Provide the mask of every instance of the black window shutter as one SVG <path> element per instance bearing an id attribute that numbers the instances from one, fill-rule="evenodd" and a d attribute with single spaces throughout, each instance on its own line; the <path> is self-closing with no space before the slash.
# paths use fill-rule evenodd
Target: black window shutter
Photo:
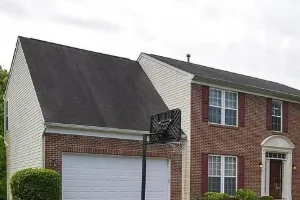
<path id="1" fill-rule="evenodd" d="M 238 156 L 238 181 L 237 179 L 238 183 L 238 189 L 244 188 L 244 165 L 245 167 L 244 161 L 244 157 L 242 156 Z"/>
<path id="2" fill-rule="evenodd" d="M 267 98 L 266 101 L 266 129 L 268 130 L 272 130 L 272 100 L 271 98 Z"/>
<path id="3" fill-rule="evenodd" d="M 288 109 L 289 111 L 288 106 L 288 102 L 284 102 L 286 101 L 282 102 L 283 104 L 283 116 L 282 114 L 283 118 L 283 132 L 288 132 L 288 111 L 289 113 Z"/>
<path id="4" fill-rule="evenodd" d="M 202 164 L 201 169 L 202 171 L 201 176 L 202 174 L 201 181 L 201 193 L 203 194 L 207 192 L 208 190 L 208 154 L 202 154 L 202 162 L 201 162 Z"/>
<path id="5" fill-rule="evenodd" d="M 243 93 L 238 93 L 238 124 L 240 127 L 244 127 L 245 125 L 245 94 Z"/>
<path id="6" fill-rule="evenodd" d="M 207 86 L 202 85 L 202 121 L 204 122 L 208 122 L 209 118 L 209 87 Z"/>

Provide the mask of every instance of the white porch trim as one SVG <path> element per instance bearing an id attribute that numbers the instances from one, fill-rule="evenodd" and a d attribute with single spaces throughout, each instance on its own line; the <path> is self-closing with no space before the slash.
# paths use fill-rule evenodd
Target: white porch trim
<path id="1" fill-rule="evenodd" d="M 114 138 L 119 139 L 139 140 L 143 140 L 142 139 L 143 134 L 147 134 L 150 132 L 146 131 L 132 130 L 124 129 L 112 128 L 104 127 L 90 126 L 82 125 L 70 124 L 54 123 L 46 122 L 44 123 L 45 127 L 45 132 L 50 133 L 64 134 L 71 135 L 89 136 L 98 137 Z"/>
<path id="2" fill-rule="evenodd" d="M 282 198 L 286 200 L 292 200 L 292 192 L 291 194 L 292 188 L 292 151 L 295 147 L 293 143 L 286 137 L 281 135 L 274 135 L 267 138 L 261 143 L 262 149 L 262 160 L 263 166 L 261 174 L 261 196 L 269 196 L 269 181 L 270 169 L 269 165 L 270 163 L 270 159 L 266 158 L 266 152 L 273 152 L 282 153 L 286 154 L 286 158 L 283 162 L 283 167 L 284 171 L 283 174 L 284 174 L 282 182 Z"/>

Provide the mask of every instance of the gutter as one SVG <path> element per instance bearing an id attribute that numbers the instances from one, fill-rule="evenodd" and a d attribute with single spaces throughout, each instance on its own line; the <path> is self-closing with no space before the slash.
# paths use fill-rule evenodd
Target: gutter
<path id="1" fill-rule="evenodd" d="M 209 84 L 222 86 L 240 90 L 240 91 L 256 93 L 260 94 L 264 96 L 269 96 L 274 97 L 283 98 L 289 101 L 292 101 L 296 103 L 300 103 L 300 96 L 286 93 L 280 92 L 275 90 L 271 90 L 260 87 L 252 86 L 244 84 L 234 82 L 220 79 L 217 79 L 205 76 L 196 75 L 193 79 L 192 82 L 201 84 L 205 84 L 205 83 Z"/>
<path id="2" fill-rule="evenodd" d="M 3 132 L 3 136 L 0 136 L 0 138 L 2 138 L 6 147 L 8 147 L 8 143 L 7 143 L 5 138 L 7 130 L 6 132 L 5 127 L 5 123 L 3 127 L 4 128 Z M 2 98 L 3 98 L 3 102 L 4 104 L 2 105 L 5 105 L 5 95 L 3 95 Z M 5 120 L 5 115 L 4 118 Z"/>
<path id="3" fill-rule="evenodd" d="M 141 136 L 144 134 L 149 134 L 149 131 L 132 130 L 128 129 L 122 129 L 105 127 L 91 126 L 83 125 L 71 124 L 55 123 L 49 122 L 45 122 L 44 124 L 45 128 L 45 132 L 47 132 L 47 129 L 52 128 L 61 128 L 73 130 L 85 130 L 98 132 L 111 133 L 125 134 L 130 135 L 134 135 Z"/>

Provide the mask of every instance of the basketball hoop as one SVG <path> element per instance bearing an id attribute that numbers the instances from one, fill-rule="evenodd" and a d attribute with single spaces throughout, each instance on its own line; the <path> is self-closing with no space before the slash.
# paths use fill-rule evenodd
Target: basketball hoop
<path id="1" fill-rule="evenodd" d="M 151 116 L 150 121 L 150 134 L 144 134 L 143 137 L 142 165 L 142 181 L 141 196 L 141 200 L 145 200 L 146 188 L 146 168 L 147 146 L 149 144 L 169 144 L 173 148 L 173 152 L 180 153 L 181 155 L 183 147 L 185 143 L 181 136 L 182 136 L 181 123 L 181 109 L 174 109 L 159 113 Z M 149 135 L 149 140 L 147 139 Z"/>
<path id="2" fill-rule="evenodd" d="M 181 140 L 180 141 L 167 143 L 168 145 L 172 147 L 173 151 L 171 152 L 181 154 L 183 153 L 183 149 L 187 142 L 187 140 L 185 139 Z"/>
<path id="3" fill-rule="evenodd" d="M 151 116 L 150 122 L 150 126 L 149 143 L 153 144 L 160 143 L 166 143 L 180 141 L 182 133 L 181 128 L 181 110 L 179 109 L 174 109 L 172 110 L 171 110 L 156 114 Z"/>

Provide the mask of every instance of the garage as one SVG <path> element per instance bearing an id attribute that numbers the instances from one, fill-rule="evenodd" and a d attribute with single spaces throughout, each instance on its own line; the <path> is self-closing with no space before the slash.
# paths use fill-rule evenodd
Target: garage
<path id="1" fill-rule="evenodd" d="M 96 155 L 84 154 L 62 154 L 62 176 L 63 200 L 140 200 L 141 184 L 141 157 L 117 156 Z M 166 159 L 157 159 L 147 158 L 147 174 L 146 197 L 147 200 L 169 200 L 169 161 Z"/>

